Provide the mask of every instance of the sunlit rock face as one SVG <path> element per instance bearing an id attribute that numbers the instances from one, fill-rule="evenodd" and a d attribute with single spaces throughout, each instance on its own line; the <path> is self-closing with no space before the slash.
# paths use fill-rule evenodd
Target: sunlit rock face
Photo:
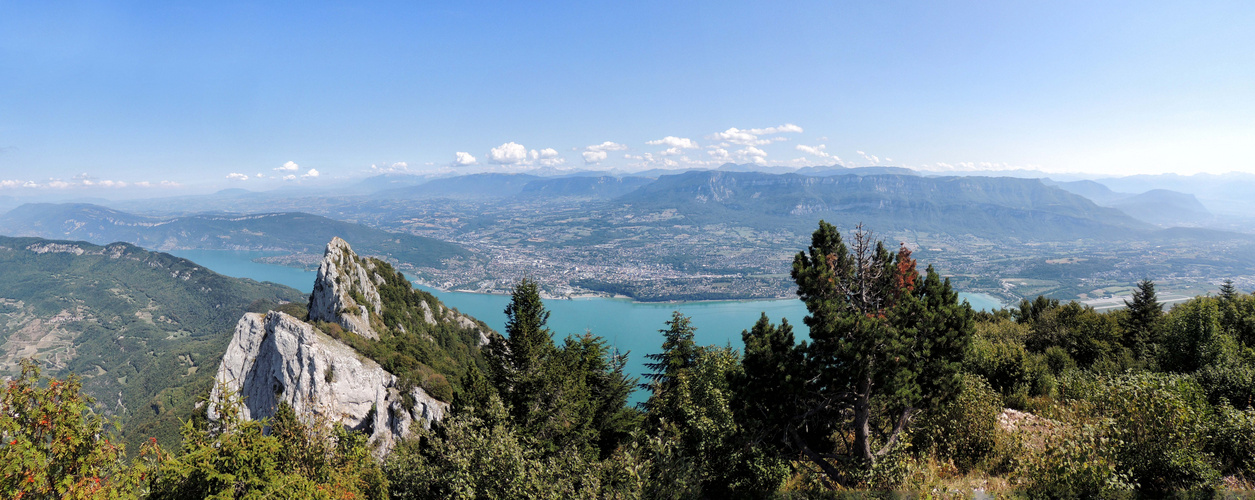
<path id="1" fill-rule="evenodd" d="M 443 417 L 449 406 L 416 387 L 409 391 L 413 404 L 408 408 L 396 378 L 373 361 L 365 358 L 348 346 L 320 332 L 311 325 L 286 314 L 272 311 L 266 314 L 248 313 L 240 319 L 217 373 L 211 401 L 221 401 L 223 389 L 236 393 L 243 398 L 243 417 L 253 419 L 272 418 L 279 403 L 288 403 L 303 419 L 337 422 L 350 428 L 368 432 L 378 454 L 385 454 L 417 424 L 426 427 Z M 208 416 L 217 419 L 216 408 L 211 405 Z"/>
<path id="2" fill-rule="evenodd" d="M 375 272 L 375 266 L 369 260 L 358 258 L 346 241 L 336 236 L 328 244 L 318 270 L 309 305 L 310 320 L 341 324 L 344 329 L 370 339 L 378 339 L 380 334 L 372 327 L 370 319 L 372 311 L 376 316 L 382 315 L 382 305 L 377 286 L 384 282 L 384 278 Z"/>

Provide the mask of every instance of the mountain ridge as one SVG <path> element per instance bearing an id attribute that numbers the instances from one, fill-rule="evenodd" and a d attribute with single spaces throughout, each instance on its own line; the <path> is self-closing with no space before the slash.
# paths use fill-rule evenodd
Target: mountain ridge
<path id="1" fill-rule="evenodd" d="M 444 259 L 465 259 L 473 257 L 470 252 L 458 245 L 430 238 L 403 233 L 393 233 L 370 227 L 300 212 L 276 212 L 256 214 L 201 214 L 173 217 L 149 217 L 89 204 L 25 204 L 0 217 L 0 232 L 21 236 L 80 239 L 97 244 L 121 241 L 160 251 L 186 249 L 283 251 L 306 254 L 319 254 L 326 241 L 338 236 L 359 240 L 368 253 L 419 266 L 440 267 Z"/>
<path id="2" fill-rule="evenodd" d="M 816 218 L 828 218 L 852 224 L 862 221 L 883 231 L 905 229 L 998 236 L 1001 232 L 1014 237 L 1037 238 L 1074 232 L 1090 236 L 1147 230 L 1150 226 L 1113 209 L 1100 207 L 1086 198 L 1049 186 L 1035 179 L 900 176 L 896 175 L 845 175 L 814 177 L 797 175 L 705 171 L 659 177 L 658 181 L 615 199 L 615 203 L 649 211 L 674 209 L 697 223 L 723 222 L 768 228 L 781 224 L 808 228 Z"/>

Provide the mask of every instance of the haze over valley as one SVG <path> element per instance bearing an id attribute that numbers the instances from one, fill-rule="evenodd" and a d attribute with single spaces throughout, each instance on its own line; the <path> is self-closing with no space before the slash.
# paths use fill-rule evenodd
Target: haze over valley
<path id="1" fill-rule="evenodd" d="M 990 294 L 1007 305 L 1040 295 L 1110 307 L 1112 298 L 1126 296 L 1137 279 L 1152 278 L 1167 292 L 1180 297 L 1209 293 L 1227 278 L 1241 287 L 1255 288 L 1255 223 L 1231 212 L 1244 203 L 1232 195 L 1245 187 L 1255 192 L 1255 176 L 1242 175 L 1147 178 L 1056 181 L 1048 178 L 926 175 L 908 169 L 820 167 L 791 169 L 729 164 L 716 169 L 612 175 L 601 170 L 548 175 L 486 173 L 457 176 L 384 175 L 363 179 L 343 194 L 327 190 L 253 192 L 234 190 L 208 195 L 108 202 L 113 208 L 90 204 L 24 204 L 0 218 L 0 231 L 15 235 L 84 240 L 99 244 L 123 241 L 157 250 L 196 249 L 261 250 L 275 252 L 263 261 L 308 268 L 320 260 L 320 242 L 339 235 L 356 239 L 363 253 L 381 257 L 406 270 L 422 284 L 446 290 L 506 293 L 520 277 L 537 278 L 547 296 L 620 295 L 647 301 L 782 298 L 794 296 L 788 272 L 796 249 L 803 245 L 814 222 L 822 218 L 850 231 L 859 223 L 889 241 L 903 243 L 951 278 L 961 291 Z M 1185 186 L 1202 194 L 1156 188 L 1137 194 L 1114 191 L 1106 186 Z"/>

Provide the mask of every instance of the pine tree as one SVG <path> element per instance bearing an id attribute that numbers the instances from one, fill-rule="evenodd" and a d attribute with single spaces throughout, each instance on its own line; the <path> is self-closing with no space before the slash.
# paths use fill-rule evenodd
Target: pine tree
<path id="1" fill-rule="evenodd" d="M 551 382 L 546 365 L 551 362 L 555 349 L 550 330 L 545 326 L 550 313 L 544 307 L 540 297 L 538 283 L 529 279 L 523 279 L 514 288 L 511 299 L 505 310 L 507 318 L 505 336 L 494 338 L 487 347 L 494 378 L 502 399 L 516 424 L 525 428 L 534 426 L 536 420 L 541 418 L 542 409 L 551 405 L 547 399 L 553 397 L 548 389 Z"/>
<path id="2" fill-rule="evenodd" d="M 853 436 L 853 442 L 842 454 L 867 468 L 894 449 L 905 428 L 918 411 L 944 401 L 956 392 L 961 358 L 973 331 L 971 308 L 958 302 L 958 293 L 930 267 L 921 283 L 908 251 L 892 254 L 859 225 L 849 249 L 834 226 L 822 221 L 807 252 L 800 252 L 794 259 L 792 275 L 810 314 L 805 318 L 813 340 L 807 350 L 807 361 L 817 373 L 807 389 L 813 396 L 803 418 L 794 422 L 794 427 L 812 430 L 811 437 L 795 434 L 794 445 L 834 482 L 851 482 L 826 459 L 835 452 L 828 438 L 834 432 Z M 873 428 L 884 430 L 883 437 L 873 437 Z"/>
<path id="3" fill-rule="evenodd" d="M 784 452 L 783 444 L 789 441 L 789 421 L 787 417 L 800 414 L 805 400 L 805 382 L 811 378 L 805 358 L 806 344 L 796 345 L 791 325 L 784 319 L 778 327 L 772 324 L 764 312 L 751 330 L 741 332 L 745 350 L 742 360 L 743 376 L 737 384 L 738 390 L 736 407 L 738 423 L 742 425 L 745 437 L 751 444 L 780 453 Z"/>
<path id="4" fill-rule="evenodd" d="M 671 319 L 665 323 L 669 328 L 658 331 L 664 336 L 661 353 L 654 353 L 644 356 L 650 361 L 643 364 L 650 372 L 644 375 L 649 382 L 641 386 L 656 393 L 665 392 L 673 386 L 678 375 L 683 371 L 693 366 L 699 351 L 694 341 L 695 328 L 691 323 L 691 319 L 675 310 Z"/>
<path id="5" fill-rule="evenodd" d="M 525 374 L 534 373 L 554 349 L 551 331 L 546 327 L 550 312 L 545 309 L 539 293 L 539 285 L 531 279 L 524 279 L 513 288 L 511 301 L 504 311 L 507 317 L 506 334 L 509 340 L 509 363 L 516 372 Z"/>
<path id="6" fill-rule="evenodd" d="M 1227 303 L 1235 300 L 1241 292 L 1238 292 L 1231 279 L 1226 279 L 1220 287 L 1220 298 Z"/>
<path id="7" fill-rule="evenodd" d="M 1060 306 L 1059 299 L 1052 299 L 1039 295 L 1035 300 L 1031 301 L 1023 298 L 1018 308 L 1012 310 L 1012 315 L 1016 322 L 1022 324 L 1032 324 L 1037 322 L 1045 312 Z"/>
<path id="8" fill-rule="evenodd" d="M 1137 289 L 1133 293 L 1131 299 L 1124 300 L 1128 313 L 1122 322 L 1127 336 L 1131 338 L 1134 351 L 1137 356 L 1143 357 L 1150 353 L 1150 345 L 1156 342 L 1156 327 L 1163 315 L 1163 306 L 1158 302 L 1153 281 L 1144 278 L 1137 285 Z"/>
<path id="9" fill-rule="evenodd" d="M 506 337 L 495 338 L 489 346 L 489 359 L 500 396 L 518 433 L 532 440 L 545 457 L 565 450 L 594 457 L 607 456 L 625 440 L 637 421 L 636 412 L 625 408 L 625 403 L 636 382 L 624 373 L 625 358 L 612 350 L 603 339 L 589 333 L 568 337 L 561 346 L 556 346 L 546 325 L 550 313 L 544 308 L 536 281 L 526 279 L 517 284 L 507 309 Z M 483 404 L 491 395 L 489 388 L 477 387 L 472 378 L 466 397 L 458 403 Z"/>

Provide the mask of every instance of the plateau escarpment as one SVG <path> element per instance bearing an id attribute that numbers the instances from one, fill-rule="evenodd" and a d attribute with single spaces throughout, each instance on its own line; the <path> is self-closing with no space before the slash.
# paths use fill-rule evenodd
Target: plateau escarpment
<path id="1" fill-rule="evenodd" d="M 348 243 L 337 237 L 327 244 L 310 299 L 308 321 L 280 312 L 243 315 L 218 369 L 211 401 L 220 402 L 227 392 L 243 397 L 243 417 L 256 419 L 273 417 L 280 403 L 290 405 L 302 418 L 330 421 L 368 433 L 378 453 L 385 453 L 415 425 L 428 426 L 444 416 L 456 385 L 471 366 L 484 362 L 480 349 L 494 333 L 480 322 L 444 306 L 431 295 L 414 289 L 404 276 L 384 261 L 356 256 Z M 210 407 L 209 418 L 216 418 L 216 407 Z"/>

